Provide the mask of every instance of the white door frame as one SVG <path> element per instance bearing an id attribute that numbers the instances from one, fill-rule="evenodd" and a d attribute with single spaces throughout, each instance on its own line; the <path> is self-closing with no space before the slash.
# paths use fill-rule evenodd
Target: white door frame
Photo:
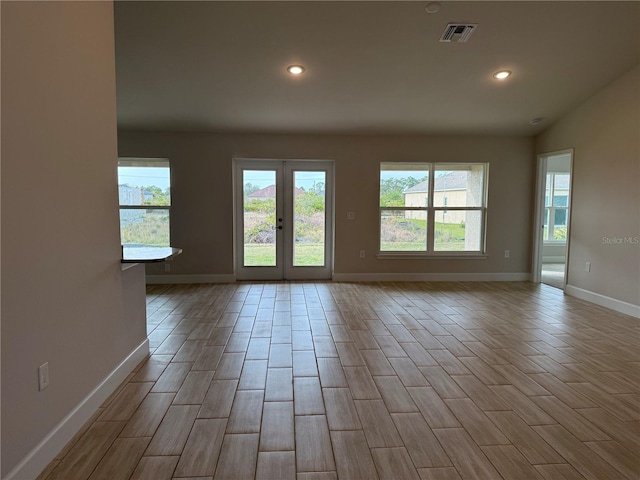
<path id="1" fill-rule="evenodd" d="M 547 161 L 549 157 L 564 155 L 569 155 L 570 159 L 570 165 L 569 169 L 570 181 L 568 199 L 567 226 L 567 239 L 565 249 L 565 271 L 563 285 L 566 285 L 568 276 L 570 241 L 570 230 L 571 222 L 573 183 L 573 163 L 574 149 L 564 150 L 540 154 L 537 155 L 537 171 L 535 199 L 534 233 L 533 244 L 532 269 L 531 282 L 540 284 L 542 275 L 543 251 L 544 241 L 543 237 L 545 209 L 545 195 L 547 168 Z"/>
<path id="2" fill-rule="evenodd" d="M 333 271 L 334 246 L 334 207 L 333 180 L 334 162 L 330 160 L 297 160 L 236 158 L 234 162 L 233 174 L 234 234 L 234 266 L 236 278 L 240 280 L 312 280 L 331 279 Z M 243 258 L 244 234 L 242 194 L 244 190 L 242 171 L 247 169 L 276 171 L 276 218 L 278 223 L 276 232 L 276 267 L 245 267 Z M 294 191 L 293 187 L 294 175 L 298 171 L 325 171 L 325 219 L 324 266 L 293 266 L 294 232 L 293 226 L 294 202 Z"/>

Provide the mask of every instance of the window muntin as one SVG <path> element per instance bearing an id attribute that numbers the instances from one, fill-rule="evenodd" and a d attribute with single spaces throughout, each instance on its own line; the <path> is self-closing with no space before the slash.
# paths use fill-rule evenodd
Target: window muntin
<path id="1" fill-rule="evenodd" d="M 486 214 L 486 191 L 488 164 L 466 164 L 396 163 L 382 162 L 380 168 L 380 253 L 405 252 L 443 254 L 484 253 L 484 229 Z"/>
<path id="2" fill-rule="evenodd" d="M 129 246 L 151 245 L 156 246 L 170 246 L 170 209 L 171 205 L 170 184 L 170 165 L 167 159 L 118 159 L 118 187 L 120 210 L 120 222 L 121 244 Z"/>

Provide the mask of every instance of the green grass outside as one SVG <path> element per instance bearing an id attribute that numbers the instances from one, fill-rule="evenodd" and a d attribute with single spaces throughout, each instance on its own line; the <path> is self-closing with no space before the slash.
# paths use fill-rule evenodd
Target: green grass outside
<path id="1" fill-rule="evenodd" d="M 462 224 L 451 224 L 435 222 L 435 239 L 434 251 L 465 251 L 465 226 Z M 381 247 L 381 251 L 416 251 L 421 252 L 425 251 L 425 242 L 382 242 Z M 426 229 L 426 220 L 412 219 L 405 220 L 411 222 L 422 229 Z"/>
<path id="2" fill-rule="evenodd" d="M 244 244 L 244 252 L 245 266 L 275 266 L 275 249 L 273 244 Z M 324 266 L 324 244 L 318 244 L 306 243 L 295 245 L 295 251 L 294 266 Z"/>

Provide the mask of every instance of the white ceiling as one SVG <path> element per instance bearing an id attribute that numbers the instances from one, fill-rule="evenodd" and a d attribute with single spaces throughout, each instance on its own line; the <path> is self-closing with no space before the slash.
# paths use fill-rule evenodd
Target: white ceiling
<path id="1" fill-rule="evenodd" d="M 115 17 L 118 118 L 120 129 L 235 132 L 535 134 L 640 62 L 640 2 L 617 2 L 526 2 L 442 1 L 439 13 L 427 15 L 424 2 L 368 1 L 202 2 L 116 2 Z M 480 24 L 467 44 L 439 43 L 439 39 L 449 21 Z M 301 77 L 293 78 L 284 70 L 293 63 L 303 64 L 307 70 Z M 491 74 L 505 67 L 514 73 L 510 79 L 498 83 Z M 534 128 L 528 123 L 534 117 L 545 118 Z"/>

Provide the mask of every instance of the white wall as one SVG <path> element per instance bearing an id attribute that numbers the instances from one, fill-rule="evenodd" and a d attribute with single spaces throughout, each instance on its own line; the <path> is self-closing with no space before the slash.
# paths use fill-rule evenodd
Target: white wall
<path id="1" fill-rule="evenodd" d="M 115 367 L 145 339 L 144 321 L 125 314 L 120 252 L 117 203 L 115 70 L 113 24 L 113 5 L 109 2 L 1 2 L 2 66 L 2 213 L 2 326 L 2 474 L 3 478 L 41 442 Z M 51 386 L 38 392 L 37 367 L 48 361 Z"/>
<path id="2" fill-rule="evenodd" d="M 579 106 L 539 136 L 536 140 L 536 150 L 539 154 L 574 148 L 572 211 L 568 269 L 568 291 L 572 287 L 601 296 L 635 305 L 640 305 L 640 241 L 633 241 L 640 238 L 640 65 L 633 69 Z M 585 262 L 591 262 L 591 272 L 585 272 Z"/>
<path id="3" fill-rule="evenodd" d="M 534 170 L 533 139 L 525 137 L 423 136 L 283 135 L 244 135 L 201 133 L 123 132 L 119 133 L 119 155 L 130 157 L 161 157 L 170 159 L 172 167 L 172 243 L 184 249 L 184 253 L 171 263 L 172 275 L 233 275 L 232 214 L 232 158 L 327 159 L 335 160 L 335 273 L 343 275 L 366 274 L 436 274 L 440 273 L 503 274 L 530 272 L 531 229 Z M 408 260 L 376 259 L 378 244 L 379 163 L 384 161 L 469 162 L 489 162 L 488 258 L 481 260 Z M 163 275 L 161 269 L 154 266 L 147 270 L 151 275 Z M 346 220 L 346 212 L 356 212 L 356 221 Z M 510 249 L 510 259 L 504 259 L 504 249 Z M 367 251 L 364 259 L 358 258 L 361 249 Z"/>

